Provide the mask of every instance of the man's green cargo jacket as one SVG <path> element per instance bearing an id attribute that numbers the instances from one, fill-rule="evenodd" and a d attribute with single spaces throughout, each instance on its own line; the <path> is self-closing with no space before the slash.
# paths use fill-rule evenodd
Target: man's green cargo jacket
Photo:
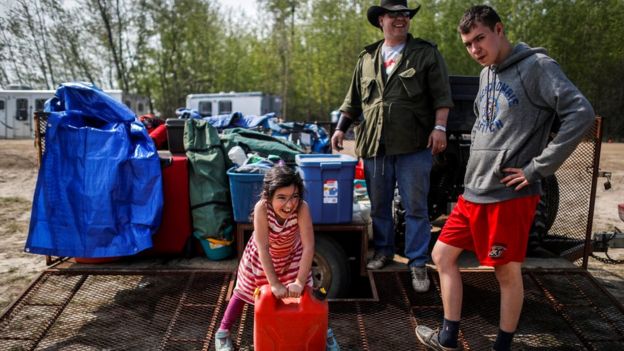
<path id="1" fill-rule="evenodd" d="M 340 110 L 349 113 L 356 121 L 362 113 L 364 118 L 356 129 L 356 154 L 364 159 L 378 155 L 380 142 L 383 139 L 384 155 L 396 155 L 414 152 L 426 148 L 429 136 L 434 126 L 436 108 L 453 107 L 446 65 L 441 55 L 434 44 L 418 38 L 414 38 L 409 34 L 403 54 L 393 71 L 384 82 L 383 64 L 381 54 L 382 40 L 366 47 L 359 57 L 348 93 Z"/>

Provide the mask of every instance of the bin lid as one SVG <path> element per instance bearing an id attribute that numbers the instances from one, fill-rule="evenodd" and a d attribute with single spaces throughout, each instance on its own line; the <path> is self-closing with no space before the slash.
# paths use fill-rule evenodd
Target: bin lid
<path id="1" fill-rule="evenodd" d="M 169 118 L 165 120 L 165 125 L 168 127 L 184 127 L 186 120 L 187 119 Z"/>
<path id="2" fill-rule="evenodd" d="M 309 167 L 317 167 L 321 164 L 326 163 L 340 163 L 343 165 L 354 165 L 357 163 L 357 159 L 351 156 L 342 154 L 298 154 L 295 158 L 296 163 L 298 166 Z"/>
<path id="3" fill-rule="evenodd" d="M 238 166 L 233 166 L 226 171 L 226 173 L 229 177 L 230 178 L 243 179 L 254 180 L 258 180 L 262 181 L 264 178 L 264 174 L 259 173 L 255 173 L 237 172 L 237 170 Z"/>

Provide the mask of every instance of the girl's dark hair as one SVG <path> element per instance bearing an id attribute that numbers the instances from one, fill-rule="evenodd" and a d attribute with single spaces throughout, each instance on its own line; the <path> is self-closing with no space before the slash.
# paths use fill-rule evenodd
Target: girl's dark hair
<path id="1" fill-rule="evenodd" d="M 302 200 L 304 196 L 304 185 L 301 176 L 293 169 L 285 165 L 280 165 L 272 167 L 264 176 L 262 191 L 259 198 L 266 201 L 270 201 L 274 195 L 277 189 L 294 185 L 299 193 L 299 199 Z M 249 221 L 253 223 L 254 221 L 254 208 L 252 205 L 252 210 L 249 216 Z"/>
<path id="2" fill-rule="evenodd" d="M 295 185 L 299 194 L 300 199 L 303 199 L 304 189 L 303 181 L 298 172 L 288 166 L 284 165 L 282 166 L 275 166 L 268 171 L 264 176 L 263 187 L 261 195 L 261 198 L 265 200 L 270 200 L 279 188 Z"/>
<path id="3" fill-rule="evenodd" d="M 487 26 L 493 31 L 497 23 L 502 22 L 499 16 L 493 8 L 489 6 L 485 5 L 477 5 L 466 10 L 458 25 L 458 31 L 463 34 L 468 34 L 477 23 L 481 23 L 486 26 Z"/>

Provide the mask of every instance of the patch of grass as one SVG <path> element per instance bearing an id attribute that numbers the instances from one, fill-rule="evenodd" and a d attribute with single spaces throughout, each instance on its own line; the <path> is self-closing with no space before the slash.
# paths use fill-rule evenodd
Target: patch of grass
<path id="1" fill-rule="evenodd" d="M 2 281 L 6 284 L 14 285 L 16 283 L 20 283 L 20 285 L 23 285 L 31 280 L 32 277 L 29 275 L 13 275 L 8 278 L 9 279 L 5 279 Z M 12 268 L 8 273 L 15 273 L 15 271 L 11 272 Z"/>
<path id="2" fill-rule="evenodd" d="M 4 225 L 3 231 L 7 234 L 13 234 L 18 233 L 25 232 L 27 225 L 22 222 L 10 221 Z"/>
<path id="3" fill-rule="evenodd" d="M 0 197 L 0 208 L 4 207 L 5 206 L 11 206 L 18 204 L 25 205 L 29 207 L 31 202 L 22 198 L 16 197 Z"/>
<path id="4" fill-rule="evenodd" d="M 24 213 L 30 211 L 31 206 L 31 202 L 22 198 L 12 197 L 0 197 L 0 224 L 1 222 L 0 233 L 4 235 L 8 234 L 25 233 L 28 227 L 28 221 L 24 220 Z"/>

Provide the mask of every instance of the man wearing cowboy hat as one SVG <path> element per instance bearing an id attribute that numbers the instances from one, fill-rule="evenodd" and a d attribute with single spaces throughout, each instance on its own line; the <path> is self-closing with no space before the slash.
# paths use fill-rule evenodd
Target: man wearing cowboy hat
<path id="1" fill-rule="evenodd" d="M 367 264 L 368 269 L 380 269 L 392 260 L 395 250 L 392 208 L 395 184 L 398 184 L 399 193 L 406 212 L 405 252 L 411 272 L 413 289 L 418 292 L 426 292 L 430 285 L 425 265 L 428 260 L 428 248 L 431 235 L 427 202 L 432 156 L 444 150 L 446 143 L 446 121 L 452 102 L 446 65 L 435 44 L 414 37 L 409 33 L 410 19 L 418 12 L 420 5 L 412 9 L 407 7 L 407 1 L 382 0 L 380 6 L 371 6 L 368 10 L 367 17 L 370 23 L 382 30 L 384 39 L 366 47 L 360 54 L 347 95 L 340 109 L 341 115 L 336 131 L 332 138 L 332 147 L 341 150 L 344 134 L 354 119 L 362 115 L 363 119 L 356 130 L 356 153 L 363 158 L 367 188 L 371 202 L 375 251 L 375 255 Z"/>

